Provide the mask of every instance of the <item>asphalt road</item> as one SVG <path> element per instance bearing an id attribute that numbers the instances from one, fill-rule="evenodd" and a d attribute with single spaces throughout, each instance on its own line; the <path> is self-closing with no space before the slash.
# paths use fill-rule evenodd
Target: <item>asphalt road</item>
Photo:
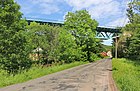
<path id="1" fill-rule="evenodd" d="M 45 76 L 43 76 L 43 77 L 28 81 L 27 82 L 14 85 L 8 86 L 9 87 L 0 88 L 0 91 L 117 91 L 116 87 L 112 78 L 112 72 L 111 59 L 105 59 L 92 63 L 88 63 L 90 64 L 83 65 L 66 70 L 52 74 Z"/>

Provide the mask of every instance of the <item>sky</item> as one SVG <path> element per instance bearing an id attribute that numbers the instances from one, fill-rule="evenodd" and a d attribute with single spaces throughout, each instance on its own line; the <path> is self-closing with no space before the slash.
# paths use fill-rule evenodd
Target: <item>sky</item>
<path id="1" fill-rule="evenodd" d="M 40 20 L 50 21 L 57 22 L 63 22 L 66 14 L 68 13 L 66 12 L 75 12 L 76 10 L 80 10 L 85 9 L 88 11 L 92 18 L 98 21 L 99 25 L 99 26 L 112 27 L 124 26 L 128 21 L 128 19 L 126 15 L 127 3 L 131 0 L 14 0 L 21 6 L 21 10 L 20 10 L 23 14 L 23 18 L 31 19 Z M 109 45 L 111 45 L 111 39 L 106 41 L 105 40 L 104 44 Z"/>

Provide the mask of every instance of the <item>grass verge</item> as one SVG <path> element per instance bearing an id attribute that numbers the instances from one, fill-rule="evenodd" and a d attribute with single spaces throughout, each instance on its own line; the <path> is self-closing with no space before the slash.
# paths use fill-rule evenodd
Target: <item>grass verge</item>
<path id="1" fill-rule="evenodd" d="M 121 58 L 123 59 L 113 59 L 112 65 L 113 67 L 113 77 L 120 91 L 140 91 L 140 61 L 134 61 L 125 59 Z"/>
<path id="2" fill-rule="evenodd" d="M 32 67 L 27 71 L 25 71 L 21 73 L 16 74 L 15 76 L 7 74 L 5 71 L 1 70 L 0 71 L 0 87 L 2 87 L 14 84 L 23 82 L 33 79 L 46 75 L 60 71 L 70 68 L 84 64 L 88 63 L 89 62 L 84 62 L 80 61 L 82 62 L 76 62 L 68 64 L 59 65 L 50 67 L 43 67 L 43 68 L 38 66 L 38 67 L 36 66 Z"/>

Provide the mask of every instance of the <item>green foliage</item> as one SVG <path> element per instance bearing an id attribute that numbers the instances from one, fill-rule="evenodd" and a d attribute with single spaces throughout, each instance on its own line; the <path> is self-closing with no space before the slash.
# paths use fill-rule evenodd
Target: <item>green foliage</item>
<path id="1" fill-rule="evenodd" d="M 0 87 L 1 87 L 13 84 L 24 82 L 28 80 L 34 79 L 39 77 L 53 73 L 64 70 L 70 68 L 84 64 L 88 63 L 87 62 L 83 62 L 81 61 L 79 62 L 75 62 L 73 63 L 60 65 L 48 67 L 44 67 L 36 66 L 38 67 L 34 66 L 32 67 L 28 70 L 17 74 L 13 76 L 14 75 L 10 75 L 5 72 L 6 71 L 0 70 Z"/>
<path id="2" fill-rule="evenodd" d="M 12 0 L 1 0 L 0 3 L 0 46 L 0 68 L 1 68 L 8 71 L 9 73 L 18 72 L 16 71 L 21 70 L 30 67 L 30 61 L 28 59 L 28 47 L 25 45 L 27 44 L 26 37 L 24 34 L 25 32 L 24 33 L 26 23 L 25 21 L 20 19 L 22 14 L 19 11 L 20 7 Z"/>
<path id="3" fill-rule="evenodd" d="M 91 19 L 91 17 L 86 10 L 77 11 L 74 13 L 70 13 L 70 11 L 66 17 L 65 26 L 65 30 L 63 27 L 44 25 L 40 25 L 34 22 L 27 26 L 27 22 L 23 20 L 21 20 L 22 14 L 23 13 L 19 12 L 20 7 L 17 3 L 12 0 L 3 0 L 1 1 L 0 2 L 0 45 L 1 43 L 0 49 L 1 53 L 0 54 L 0 68 L 6 70 L 10 73 L 15 73 L 30 67 L 32 63 L 43 64 L 64 63 L 70 63 L 76 61 L 80 61 L 80 60 L 84 61 L 86 60 L 91 61 L 95 55 L 91 56 L 91 53 L 98 53 L 102 50 L 100 40 L 95 38 L 95 30 L 98 24 L 97 21 Z M 38 58 L 30 58 L 36 56 L 36 53 Z M 36 61 L 32 61 L 29 59 L 32 59 Z"/>
<path id="4" fill-rule="evenodd" d="M 133 2 L 129 4 L 129 7 L 127 11 L 128 12 L 127 14 L 130 22 L 122 29 L 123 33 L 124 34 L 120 37 L 119 44 L 119 50 L 120 48 L 119 52 L 121 55 L 121 57 L 125 57 L 138 60 L 139 58 L 140 60 L 140 53 L 139 48 L 140 50 L 139 44 L 140 46 L 139 42 L 140 44 L 140 8 L 139 10 L 140 5 L 140 1 L 136 1 L 134 0 Z"/>
<path id="5" fill-rule="evenodd" d="M 77 47 L 79 46 L 77 46 L 73 36 L 67 31 L 63 29 L 60 31 L 59 40 L 59 53 L 60 51 L 59 55 L 60 59 L 58 60 L 65 60 L 66 63 L 70 63 L 74 61 L 80 61 L 81 57 L 81 52 L 80 48 Z"/>
<path id="6" fill-rule="evenodd" d="M 136 23 L 136 21 L 139 21 L 139 18 L 140 18 L 139 14 L 140 15 L 140 1 L 137 0 L 135 0 L 134 1 L 128 4 L 127 15 L 128 16 L 129 20 L 130 23 Z M 139 16 L 139 18 L 135 18 Z M 138 19 L 138 20 L 137 20 Z"/>
<path id="7" fill-rule="evenodd" d="M 86 60 L 91 61 L 90 57 L 91 53 L 91 52 L 95 52 L 96 53 L 96 51 L 95 51 L 98 44 L 99 46 L 100 42 L 100 41 L 95 38 L 95 30 L 98 24 L 96 20 L 93 20 L 89 14 L 86 10 L 79 10 L 81 11 L 77 11 L 73 13 L 72 12 L 68 12 L 67 16 L 66 14 L 64 25 L 65 23 L 65 28 L 73 35 L 77 45 L 79 46 L 84 53 L 82 54 L 86 54 L 82 56 L 87 58 L 86 59 Z"/>
<path id="8" fill-rule="evenodd" d="M 103 47 L 103 51 L 108 51 L 112 49 L 112 46 L 106 45 L 102 45 Z"/>
<path id="9" fill-rule="evenodd" d="M 118 88 L 119 86 L 120 91 L 140 91 L 140 85 L 139 87 L 140 81 L 139 82 L 140 75 L 140 70 L 139 72 L 140 68 L 140 62 L 138 61 L 136 61 L 132 60 L 134 61 L 123 59 L 113 59 L 113 64 L 112 62 L 113 70 L 113 75 L 114 79 L 117 84 Z"/>
<path id="10" fill-rule="evenodd" d="M 93 62 L 101 59 L 100 55 L 99 54 L 91 53 L 90 60 L 91 58 L 91 62 Z"/>
<path id="11" fill-rule="evenodd" d="M 45 57 L 47 57 L 46 61 L 49 60 L 57 61 L 58 60 L 56 51 L 58 43 L 59 42 L 58 39 L 60 28 L 47 25 L 40 25 L 34 22 L 32 23 L 30 24 L 32 25 L 27 26 L 27 30 L 28 30 L 26 34 L 28 37 L 28 42 L 30 43 L 31 51 L 35 50 L 38 48 L 39 48 L 43 49 L 43 53 Z M 37 50 L 36 53 L 40 52 Z M 41 58 L 38 60 L 40 60 L 45 61 L 41 59 Z"/>
<path id="12" fill-rule="evenodd" d="M 133 10 L 133 6 L 132 5 L 134 4 L 130 3 L 128 4 L 127 15 L 131 23 L 133 22 L 134 13 Z"/>
<path id="13" fill-rule="evenodd" d="M 129 45 L 128 52 L 127 52 L 129 56 L 129 58 L 133 59 L 140 60 L 140 32 L 138 32 L 138 33 L 133 35 L 128 42 L 129 42 Z"/>
<path id="14" fill-rule="evenodd" d="M 62 61 L 66 63 L 70 63 L 74 61 L 79 61 L 81 58 L 81 51 L 76 44 L 74 38 L 69 32 L 62 28 L 56 26 L 54 27 L 55 26 L 44 25 L 40 25 L 34 22 L 32 23 L 30 24 L 32 25 L 27 26 L 28 31 L 27 34 L 30 45 L 32 50 L 37 49 L 35 48 L 39 48 L 43 49 L 43 50 L 45 54 L 45 59 L 43 59 L 44 63 L 52 63 L 52 62 L 56 63 L 60 61 Z M 36 33 L 41 33 L 41 35 L 36 35 Z"/>

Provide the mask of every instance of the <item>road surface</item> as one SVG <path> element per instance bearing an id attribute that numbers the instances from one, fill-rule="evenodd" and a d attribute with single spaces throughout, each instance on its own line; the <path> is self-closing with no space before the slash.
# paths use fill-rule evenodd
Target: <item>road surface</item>
<path id="1" fill-rule="evenodd" d="M 83 65 L 69 69 L 59 72 L 45 76 L 43 76 L 43 77 L 28 81 L 27 82 L 14 85 L 9 86 L 2 88 L 0 88 L 0 91 L 117 91 L 116 87 L 113 80 L 112 79 L 112 71 L 111 73 L 112 68 L 111 63 L 111 59 L 104 59 L 96 62 Z"/>

